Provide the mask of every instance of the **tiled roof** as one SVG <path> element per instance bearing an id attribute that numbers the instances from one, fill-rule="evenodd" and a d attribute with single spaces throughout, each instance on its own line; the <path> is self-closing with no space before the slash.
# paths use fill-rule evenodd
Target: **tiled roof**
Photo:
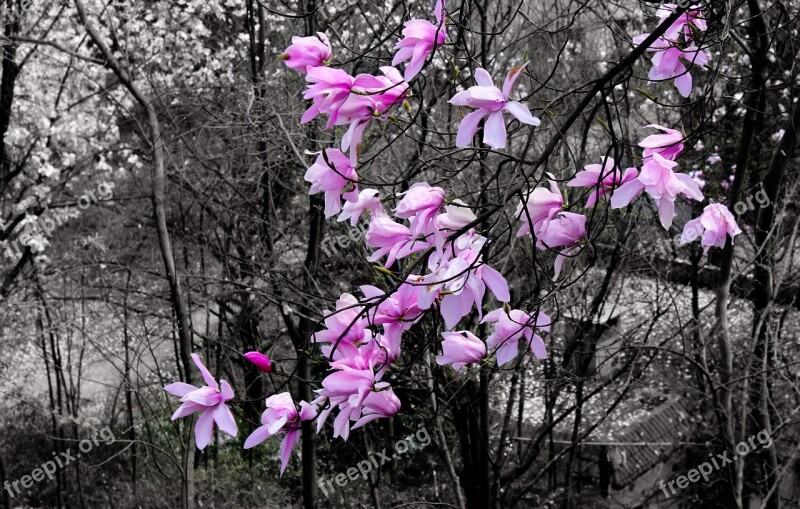
<path id="1" fill-rule="evenodd" d="M 609 445 L 609 455 L 616 459 L 614 467 L 616 484 L 627 485 L 651 469 L 665 457 L 669 455 L 680 442 L 684 441 L 694 428 L 696 420 L 692 415 L 692 411 L 684 404 L 683 399 L 671 399 L 661 405 L 639 423 L 633 424 L 614 436 L 613 441 L 622 445 Z"/>

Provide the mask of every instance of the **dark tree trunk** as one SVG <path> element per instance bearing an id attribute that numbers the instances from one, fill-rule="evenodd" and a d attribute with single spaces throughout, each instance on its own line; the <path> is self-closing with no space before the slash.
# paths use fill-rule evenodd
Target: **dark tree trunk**
<path id="1" fill-rule="evenodd" d="M 461 484 L 463 488 L 467 509 L 486 509 L 491 507 L 491 478 L 489 470 L 489 460 L 487 456 L 487 448 L 484 444 L 485 436 L 489 433 L 484 433 L 484 429 L 489 429 L 483 427 L 481 383 L 472 379 L 464 388 L 463 400 L 453 407 L 453 422 L 460 439 L 460 448 L 463 466 L 463 470 L 461 474 Z"/>
<path id="2" fill-rule="evenodd" d="M 12 509 L 11 493 L 5 488 L 5 483 L 8 479 L 7 478 L 8 475 L 3 458 L 2 452 L 0 450 L 0 489 L 2 489 L 3 497 L 2 495 L 3 505 L 3 509 Z"/>
<path id="3" fill-rule="evenodd" d="M 754 275 L 755 285 L 753 302 L 754 306 L 754 318 L 753 333 L 757 335 L 753 363 L 751 368 L 752 386 L 750 394 L 753 428 L 754 432 L 765 430 L 771 437 L 772 433 L 771 411 L 769 405 L 771 395 L 769 379 L 769 361 L 773 347 L 771 343 L 773 336 L 770 331 L 771 311 L 775 281 L 773 277 L 773 268 L 775 213 L 779 193 L 788 161 L 794 156 L 797 134 L 797 127 L 800 123 L 800 105 L 795 105 L 792 118 L 784 128 L 785 133 L 773 155 L 768 172 L 763 182 L 764 190 L 770 201 L 770 205 L 759 209 L 755 233 L 755 244 L 758 248 L 755 262 Z M 779 487 L 775 485 L 780 482 L 776 447 L 760 449 L 750 461 L 762 469 L 761 475 L 765 484 L 765 491 L 772 494 L 766 502 L 766 509 L 779 509 L 780 505 Z"/>

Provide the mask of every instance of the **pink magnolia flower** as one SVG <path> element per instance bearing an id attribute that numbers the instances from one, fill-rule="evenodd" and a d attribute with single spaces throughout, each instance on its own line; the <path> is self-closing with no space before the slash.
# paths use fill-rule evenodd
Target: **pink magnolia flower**
<path id="1" fill-rule="evenodd" d="M 613 195 L 611 201 L 611 208 L 621 208 L 629 204 L 633 199 L 645 190 L 656 202 L 661 223 L 665 229 L 669 229 L 675 214 L 674 209 L 674 202 L 677 196 L 681 195 L 699 201 L 703 201 L 704 197 L 696 182 L 687 174 L 676 173 L 672 170 L 678 163 L 666 159 L 656 152 L 652 157 L 644 163 L 641 172 L 637 178 L 622 185 Z"/>
<path id="2" fill-rule="evenodd" d="M 309 84 L 303 98 L 314 101 L 312 107 L 303 115 L 302 123 L 308 122 L 320 114 L 330 115 L 326 129 L 338 125 L 347 125 L 359 119 L 363 120 L 371 117 L 384 115 L 391 106 L 400 101 L 409 88 L 396 68 L 385 66 L 380 68 L 384 76 L 375 76 L 367 74 L 361 74 L 354 78 L 343 70 L 324 67 L 309 68 L 306 79 Z"/>
<path id="3" fill-rule="evenodd" d="M 635 167 L 627 168 L 623 175 L 612 158 L 605 158 L 603 164 L 592 164 L 584 166 L 584 171 L 578 172 L 573 179 L 568 182 L 566 186 L 573 187 L 584 187 L 597 188 L 588 198 L 586 204 L 586 208 L 592 207 L 598 199 L 624 183 L 636 178 L 639 172 Z"/>
<path id="4" fill-rule="evenodd" d="M 445 212 L 437 216 L 435 226 L 441 230 L 458 231 L 477 220 L 477 216 L 472 211 L 462 200 L 454 199 L 451 204 L 445 205 Z"/>
<path id="5" fill-rule="evenodd" d="M 502 91 L 495 86 L 491 77 L 482 67 L 475 70 L 475 79 L 478 85 L 458 93 L 450 99 L 450 103 L 457 106 L 465 106 L 476 109 L 464 117 L 458 129 L 456 143 L 457 147 L 468 147 L 476 133 L 481 120 L 488 116 L 484 129 L 483 143 L 495 149 L 505 148 L 507 136 L 503 111 L 506 111 L 522 123 L 534 126 L 540 125 L 540 120 L 532 115 L 527 106 L 517 101 L 510 101 L 509 97 L 515 82 L 528 63 L 512 68 L 505 80 Z"/>
<path id="6" fill-rule="evenodd" d="M 395 415 L 400 408 L 400 402 L 388 383 L 380 381 L 383 369 L 376 374 L 373 370 L 374 359 L 365 359 L 370 363 L 365 366 L 363 361 L 354 363 L 354 358 L 331 362 L 331 367 L 336 371 L 328 375 L 322 382 L 322 389 L 318 390 L 319 398 L 313 402 L 319 404 L 328 399 L 330 404 L 320 412 L 318 419 L 318 432 L 322 428 L 332 410 L 336 407 L 339 411 L 334 423 L 334 437 L 341 437 L 347 441 L 351 429 L 355 429 L 375 419 Z M 351 421 L 355 423 L 351 426 Z"/>
<path id="7" fill-rule="evenodd" d="M 342 196 L 348 201 L 357 201 L 359 196 L 357 183 L 358 177 L 354 168 L 350 163 L 350 159 L 339 150 L 329 148 L 319 155 L 315 163 L 309 167 L 305 175 L 304 179 L 312 184 L 308 194 L 325 193 L 325 218 L 331 217 L 341 210 L 341 200 Z M 349 187 L 349 191 L 343 191 Z"/>
<path id="8" fill-rule="evenodd" d="M 252 351 L 244 354 L 243 357 L 255 366 L 261 371 L 265 373 L 271 373 L 273 368 L 272 363 L 268 356 L 256 351 Z"/>
<path id="9" fill-rule="evenodd" d="M 655 52 L 651 60 L 653 65 L 649 72 L 648 79 L 652 81 L 662 81 L 672 79 L 681 96 L 687 98 L 691 94 L 693 83 L 692 76 L 684 63 L 700 66 L 708 65 L 709 59 L 708 54 L 692 44 L 682 49 L 673 42 L 662 37 L 654 41 L 646 51 Z M 634 45 L 639 45 L 651 34 L 643 34 L 633 38 Z"/>
<path id="10" fill-rule="evenodd" d="M 535 189 L 529 193 L 525 202 L 518 205 L 515 216 L 524 223 L 515 236 L 521 237 L 536 230 L 544 220 L 554 217 L 561 209 L 563 205 L 563 198 L 556 182 L 550 179 L 550 190 L 540 187 Z M 551 174 L 547 174 L 552 178 L 554 178 Z"/>
<path id="11" fill-rule="evenodd" d="M 685 40 L 691 40 L 692 35 L 691 30 L 691 26 L 701 31 L 707 31 L 707 23 L 698 5 L 692 5 L 668 28 L 663 37 L 673 41 L 678 41 L 681 36 L 684 36 Z M 673 3 L 661 4 L 655 15 L 659 18 L 659 24 L 663 22 L 677 9 L 678 5 Z"/>
<path id="12" fill-rule="evenodd" d="M 400 218 L 410 220 L 410 230 L 412 235 L 419 236 L 425 236 L 435 233 L 436 216 L 444 203 L 445 193 L 442 188 L 430 186 L 427 182 L 417 182 L 407 191 L 401 194 L 402 198 L 395 209 L 395 215 Z"/>
<path id="13" fill-rule="evenodd" d="M 535 233 L 537 240 L 536 247 L 540 250 L 545 250 L 549 248 L 567 247 L 556 256 L 554 264 L 554 281 L 559 277 L 565 258 L 576 249 L 587 234 L 585 226 L 586 216 L 569 212 L 561 212 L 554 217 L 543 222 Z"/>
<path id="14" fill-rule="evenodd" d="M 351 421 L 355 421 L 350 430 L 357 429 L 374 420 L 381 418 L 388 418 L 397 414 L 401 407 L 401 402 L 387 382 L 380 382 L 375 385 L 375 389 L 368 392 L 361 402 L 361 407 L 356 407 L 349 417 Z"/>
<path id="15" fill-rule="evenodd" d="M 441 336 L 445 339 L 442 343 L 442 348 L 443 354 L 435 358 L 438 365 L 451 365 L 457 371 L 461 370 L 466 364 L 475 363 L 479 362 L 486 354 L 486 347 L 483 342 L 469 331 L 462 331 L 458 332 L 443 332 Z"/>
<path id="16" fill-rule="evenodd" d="M 330 345 L 322 348 L 323 354 L 329 357 L 333 345 L 340 344 L 363 344 L 368 342 L 373 338 L 363 308 L 355 297 L 348 293 L 343 293 L 336 303 L 336 311 L 325 310 L 324 324 L 326 328 L 314 334 L 312 339 L 317 343 L 326 343 Z"/>
<path id="17" fill-rule="evenodd" d="M 387 255 L 385 267 L 391 266 L 397 259 L 401 259 L 413 253 L 428 248 L 429 244 L 413 235 L 408 227 L 394 221 L 384 213 L 378 213 L 372 215 L 369 227 L 365 237 L 366 245 L 370 247 L 379 248 L 367 260 L 374 262 Z"/>
<path id="18" fill-rule="evenodd" d="M 414 78 L 421 69 L 432 52 L 440 47 L 446 42 L 447 36 L 446 28 L 443 22 L 444 17 L 442 0 L 439 0 L 436 4 L 435 12 L 437 24 L 435 25 L 426 20 L 415 19 L 406 22 L 402 33 L 404 37 L 396 46 L 397 52 L 392 61 L 392 65 L 395 66 L 402 62 L 410 61 L 405 70 L 404 78 L 407 82 Z"/>
<path id="19" fill-rule="evenodd" d="M 706 254 L 711 247 L 724 248 L 726 243 L 726 236 L 730 236 L 733 243 L 734 237 L 742 232 L 736 222 L 734 217 L 726 206 L 722 204 L 712 204 L 705 207 L 701 216 L 690 221 L 685 226 L 681 238 L 681 245 L 686 244 L 695 240 L 702 235 L 701 243 Z"/>
<path id="20" fill-rule="evenodd" d="M 709 165 L 713 165 L 722 161 L 722 158 L 716 153 L 713 154 L 707 158 L 707 162 Z"/>
<path id="21" fill-rule="evenodd" d="M 300 435 L 300 421 L 311 420 L 315 417 L 316 413 L 311 405 L 305 404 L 300 412 L 296 408 L 291 396 L 287 391 L 267 398 L 266 402 L 266 408 L 261 417 L 261 426 L 255 429 L 245 442 L 244 449 L 250 449 L 258 445 L 279 432 L 287 432 L 280 446 L 281 469 L 280 474 L 282 475 L 288 463 L 294 445 Z"/>
<path id="22" fill-rule="evenodd" d="M 384 76 L 377 76 L 365 74 L 358 75 L 353 82 L 351 95 L 338 111 L 337 125 L 350 124 L 349 128 L 342 138 L 342 150 L 350 154 L 351 163 L 355 166 L 360 155 L 361 145 L 364 133 L 370 122 L 374 118 L 386 119 L 390 109 L 395 105 L 402 102 L 408 90 L 408 86 L 397 69 L 390 66 L 384 66 L 380 68 Z"/>
<path id="23" fill-rule="evenodd" d="M 464 249 L 457 256 L 449 258 L 432 255 L 429 260 L 430 273 L 421 278 L 418 302 L 419 309 L 429 309 L 436 299 L 440 298 L 440 311 L 447 328 L 452 328 L 475 307 L 478 312 L 479 318 L 482 317 L 482 304 L 487 286 L 500 302 L 509 302 L 510 296 L 507 281 L 498 271 L 482 262 L 479 251 Z"/>
<path id="24" fill-rule="evenodd" d="M 386 418 L 397 414 L 400 408 L 400 402 L 388 383 L 384 382 L 375 383 L 374 391 L 368 387 L 362 387 L 354 394 L 350 396 L 324 396 L 325 389 L 318 391 L 321 395 L 313 402 L 318 405 L 329 404 L 321 410 L 317 423 L 317 433 L 321 430 L 333 410 L 338 410 L 338 414 L 334 420 L 334 437 L 341 437 L 344 441 L 348 440 L 350 431 L 361 427 L 367 423 L 379 418 Z"/>
<path id="25" fill-rule="evenodd" d="M 369 285 L 362 285 L 360 289 L 367 299 L 372 300 L 383 299 L 370 313 L 372 321 L 376 324 L 387 324 L 399 322 L 407 322 L 409 326 L 421 316 L 422 312 L 417 303 L 418 289 L 410 281 L 401 285 L 397 291 L 385 298 L 385 292 L 376 287 Z"/>
<path id="26" fill-rule="evenodd" d="M 359 369 L 351 367 L 340 361 L 335 361 L 330 364 L 338 370 L 330 374 L 321 382 L 327 396 L 349 396 L 358 392 L 361 387 L 371 388 L 377 379 L 371 367 Z"/>
<path id="27" fill-rule="evenodd" d="M 643 148 L 643 157 L 645 161 L 657 153 L 666 159 L 672 160 L 676 160 L 684 150 L 684 136 L 680 131 L 655 124 L 651 124 L 644 127 L 659 129 L 666 134 L 656 134 L 648 136 L 639 143 L 639 146 Z"/>
<path id="28" fill-rule="evenodd" d="M 312 36 L 306 37 L 293 36 L 292 43 L 280 57 L 288 67 L 305 74 L 308 67 L 318 67 L 326 64 L 332 57 L 332 50 L 330 42 L 328 38 L 324 33 L 318 32 L 316 37 Z"/>
<path id="29" fill-rule="evenodd" d="M 197 412 L 201 412 L 195 427 L 195 438 L 198 449 L 202 450 L 210 443 L 213 436 L 214 422 L 221 431 L 234 437 L 238 434 L 238 428 L 231 412 L 225 403 L 234 398 L 234 393 L 227 381 L 221 380 L 219 384 L 206 368 L 197 354 L 192 354 L 192 359 L 199 370 L 206 385 L 200 388 L 179 381 L 166 386 L 164 390 L 171 395 L 179 397 L 182 404 L 171 417 L 172 421 L 188 416 Z"/>
<path id="30" fill-rule="evenodd" d="M 519 340 L 524 338 L 532 352 L 537 359 L 547 359 L 547 352 L 542 338 L 536 333 L 537 329 L 541 331 L 550 331 L 551 319 L 543 312 L 536 313 L 536 319 L 521 310 L 512 310 L 507 313 L 505 309 L 501 308 L 487 314 L 481 322 L 488 323 L 495 323 L 494 331 L 487 339 L 487 347 L 496 348 L 497 363 L 500 367 L 512 360 L 517 356 Z"/>
<path id="31" fill-rule="evenodd" d="M 305 80 L 310 84 L 304 94 L 304 99 L 313 101 L 312 105 L 303 115 L 300 123 L 307 123 L 321 114 L 325 114 L 329 116 L 326 128 L 328 129 L 339 124 L 339 111 L 350 96 L 350 91 L 356 79 L 343 70 L 324 67 L 310 67 Z"/>
<path id="32" fill-rule="evenodd" d="M 379 69 L 383 75 L 369 75 L 363 74 L 358 76 L 354 85 L 353 92 L 359 94 L 364 94 L 372 100 L 374 105 L 372 113 L 372 117 L 384 117 L 390 108 L 400 103 L 404 100 L 409 88 L 398 69 L 392 66 L 382 66 Z"/>
<path id="33" fill-rule="evenodd" d="M 369 311 L 369 322 L 383 326 L 383 334 L 376 338 L 388 354 L 388 361 L 391 362 L 400 357 L 400 346 L 402 333 L 410 327 L 421 318 L 423 312 L 418 306 L 418 288 L 408 282 L 401 285 L 396 292 L 387 297 L 383 291 L 376 287 L 369 285 L 364 285 L 360 287 L 367 300 L 379 300 L 379 304 Z"/>
<path id="34" fill-rule="evenodd" d="M 378 195 L 379 191 L 374 189 L 365 189 L 360 191 L 356 200 L 345 202 L 341 215 L 337 218 L 337 222 L 341 222 L 349 219 L 351 226 L 356 226 L 363 212 L 367 211 L 374 213 L 383 212 L 380 196 Z"/>
<path id="35" fill-rule="evenodd" d="M 329 115 L 326 130 L 338 125 L 350 125 L 342 139 L 342 152 L 349 152 L 351 165 L 356 165 L 364 132 L 373 118 L 387 119 L 388 111 L 395 105 L 402 102 L 408 90 L 408 86 L 397 69 L 389 66 L 380 67 L 383 76 L 361 74 L 354 78 L 343 70 L 324 67 L 309 67 L 306 79 L 309 85 L 304 95 L 305 99 L 313 101 L 312 106 L 304 113 L 301 122 L 307 123 L 321 114 Z"/>

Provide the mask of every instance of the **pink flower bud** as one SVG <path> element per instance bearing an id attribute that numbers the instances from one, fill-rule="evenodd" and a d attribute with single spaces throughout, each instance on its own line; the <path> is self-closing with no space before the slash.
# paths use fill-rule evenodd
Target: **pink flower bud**
<path id="1" fill-rule="evenodd" d="M 258 352 L 252 351 L 244 354 L 243 357 L 253 364 L 261 371 L 265 373 L 271 373 L 273 368 L 271 360 L 265 355 Z"/>

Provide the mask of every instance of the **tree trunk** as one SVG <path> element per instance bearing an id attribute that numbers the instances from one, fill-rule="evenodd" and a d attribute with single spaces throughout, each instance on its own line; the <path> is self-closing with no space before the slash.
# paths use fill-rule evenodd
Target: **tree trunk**
<path id="1" fill-rule="evenodd" d="M 3 497 L 2 495 L 3 505 L 3 509 L 12 509 L 12 504 L 11 495 L 10 491 L 6 489 L 5 484 L 7 480 L 7 472 L 3 458 L 2 451 L 0 451 L 0 489 L 2 489 Z"/>
<path id="2" fill-rule="evenodd" d="M 193 350 L 188 311 L 176 271 L 171 242 L 167 226 L 164 202 L 165 198 L 165 176 L 164 141 L 161 136 L 160 125 L 155 108 L 136 86 L 127 72 L 116 59 L 108 46 L 88 19 L 82 0 L 75 0 L 75 5 L 80 19 L 90 37 L 101 51 L 109 66 L 121 82 L 145 111 L 150 129 L 150 134 L 154 161 L 152 173 L 152 199 L 156 222 L 157 234 L 166 276 L 169 284 L 171 300 L 177 321 L 178 329 L 181 361 L 184 369 L 184 382 L 191 384 L 194 378 L 193 374 L 191 354 Z M 190 429 L 185 433 L 181 505 L 182 509 L 192 509 L 194 505 L 194 436 Z M 184 420 L 187 427 L 191 427 L 195 419 L 190 418 Z"/>
<path id="3" fill-rule="evenodd" d="M 761 132 L 764 115 L 760 115 L 758 107 L 763 101 L 765 78 L 765 53 L 768 43 L 764 40 L 765 28 L 760 6 L 757 0 L 748 0 L 751 17 L 748 29 L 753 40 L 753 53 L 758 56 L 751 58 L 753 72 L 745 102 L 746 113 L 743 123 L 736 163 L 736 170 L 729 197 L 729 203 L 731 207 L 739 201 L 744 180 L 750 165 L 752 145 L 756 132 Z M 728 238 L 721 257 L 719 280 L 716 296 L 715 310 L 717 343 L 719 351 L 719 401 L 717 413 L 720 419 L 720 434 L 726 450 L 732 450 L 735 442 L 734 416 L 730 385 L 733 368 L 733 354 L 730 340 L 727 309 L 729 300 L 734 253 L 733 243 Z M 744 462 L 739 462 L 728 466 L 728 478 L 731 499 L 729 503 L 739 508 L 743 506 L 742 495 Z"/>
<path id="4" fill-rule="evenodd" d="M 125 389 L 125 399 L 128 430 L 125 438 L 131 442 L 130 463 L 132 488 L 135 499 L 137 489 L 137 471 L 136 436 L 133 403 L 132 399 L 134 391 L 131 379 L 130 338 L 128 323 L 129 316 L 128 301 L 130 290 L 130 283 L 132 272 L 128 267 L 123 308 L 123 322 L 124 360 L 125 364 L 124 368 L 123 381 Z"/>
<path id="5" fill-rule="evenodd" d="M 800 122 L 800 104 L 796 104 L 790 121 L 784 128 L 785 132 L 773 155 L 768 172 L 763 182 L 764 190 L 771 204 L 759 210 L 755 232 L 755 243 L 757 250 L 753 277 L 755 281 L 754 304 L 754 320 L 753 333 L 757 332 L 756 344 L 754 350 L 754 360 L 750 374 L 753 378 L 753 385 L 750 395 L 752 403 L 752 414 L 759 431 L 763 430 L 772 436 L 771 411 L 769 407 L 770 393 L 768 376 L 769 362 L 771 347 L 770 314 L 776 282 L 773 278 L 773 267 L 772 263 L 775 222 L 775 213 L 777 201 L 787 162 L 794 154 L 797 135 L 797 127 Z M 778 509 L 780 506 L 778 462 L 775 446 L 759 451 L 749 460 L 757 465 L 763 465 L 762 475 L 766 490 L 772 494 L 765 502 L 766 509 Z"/>

